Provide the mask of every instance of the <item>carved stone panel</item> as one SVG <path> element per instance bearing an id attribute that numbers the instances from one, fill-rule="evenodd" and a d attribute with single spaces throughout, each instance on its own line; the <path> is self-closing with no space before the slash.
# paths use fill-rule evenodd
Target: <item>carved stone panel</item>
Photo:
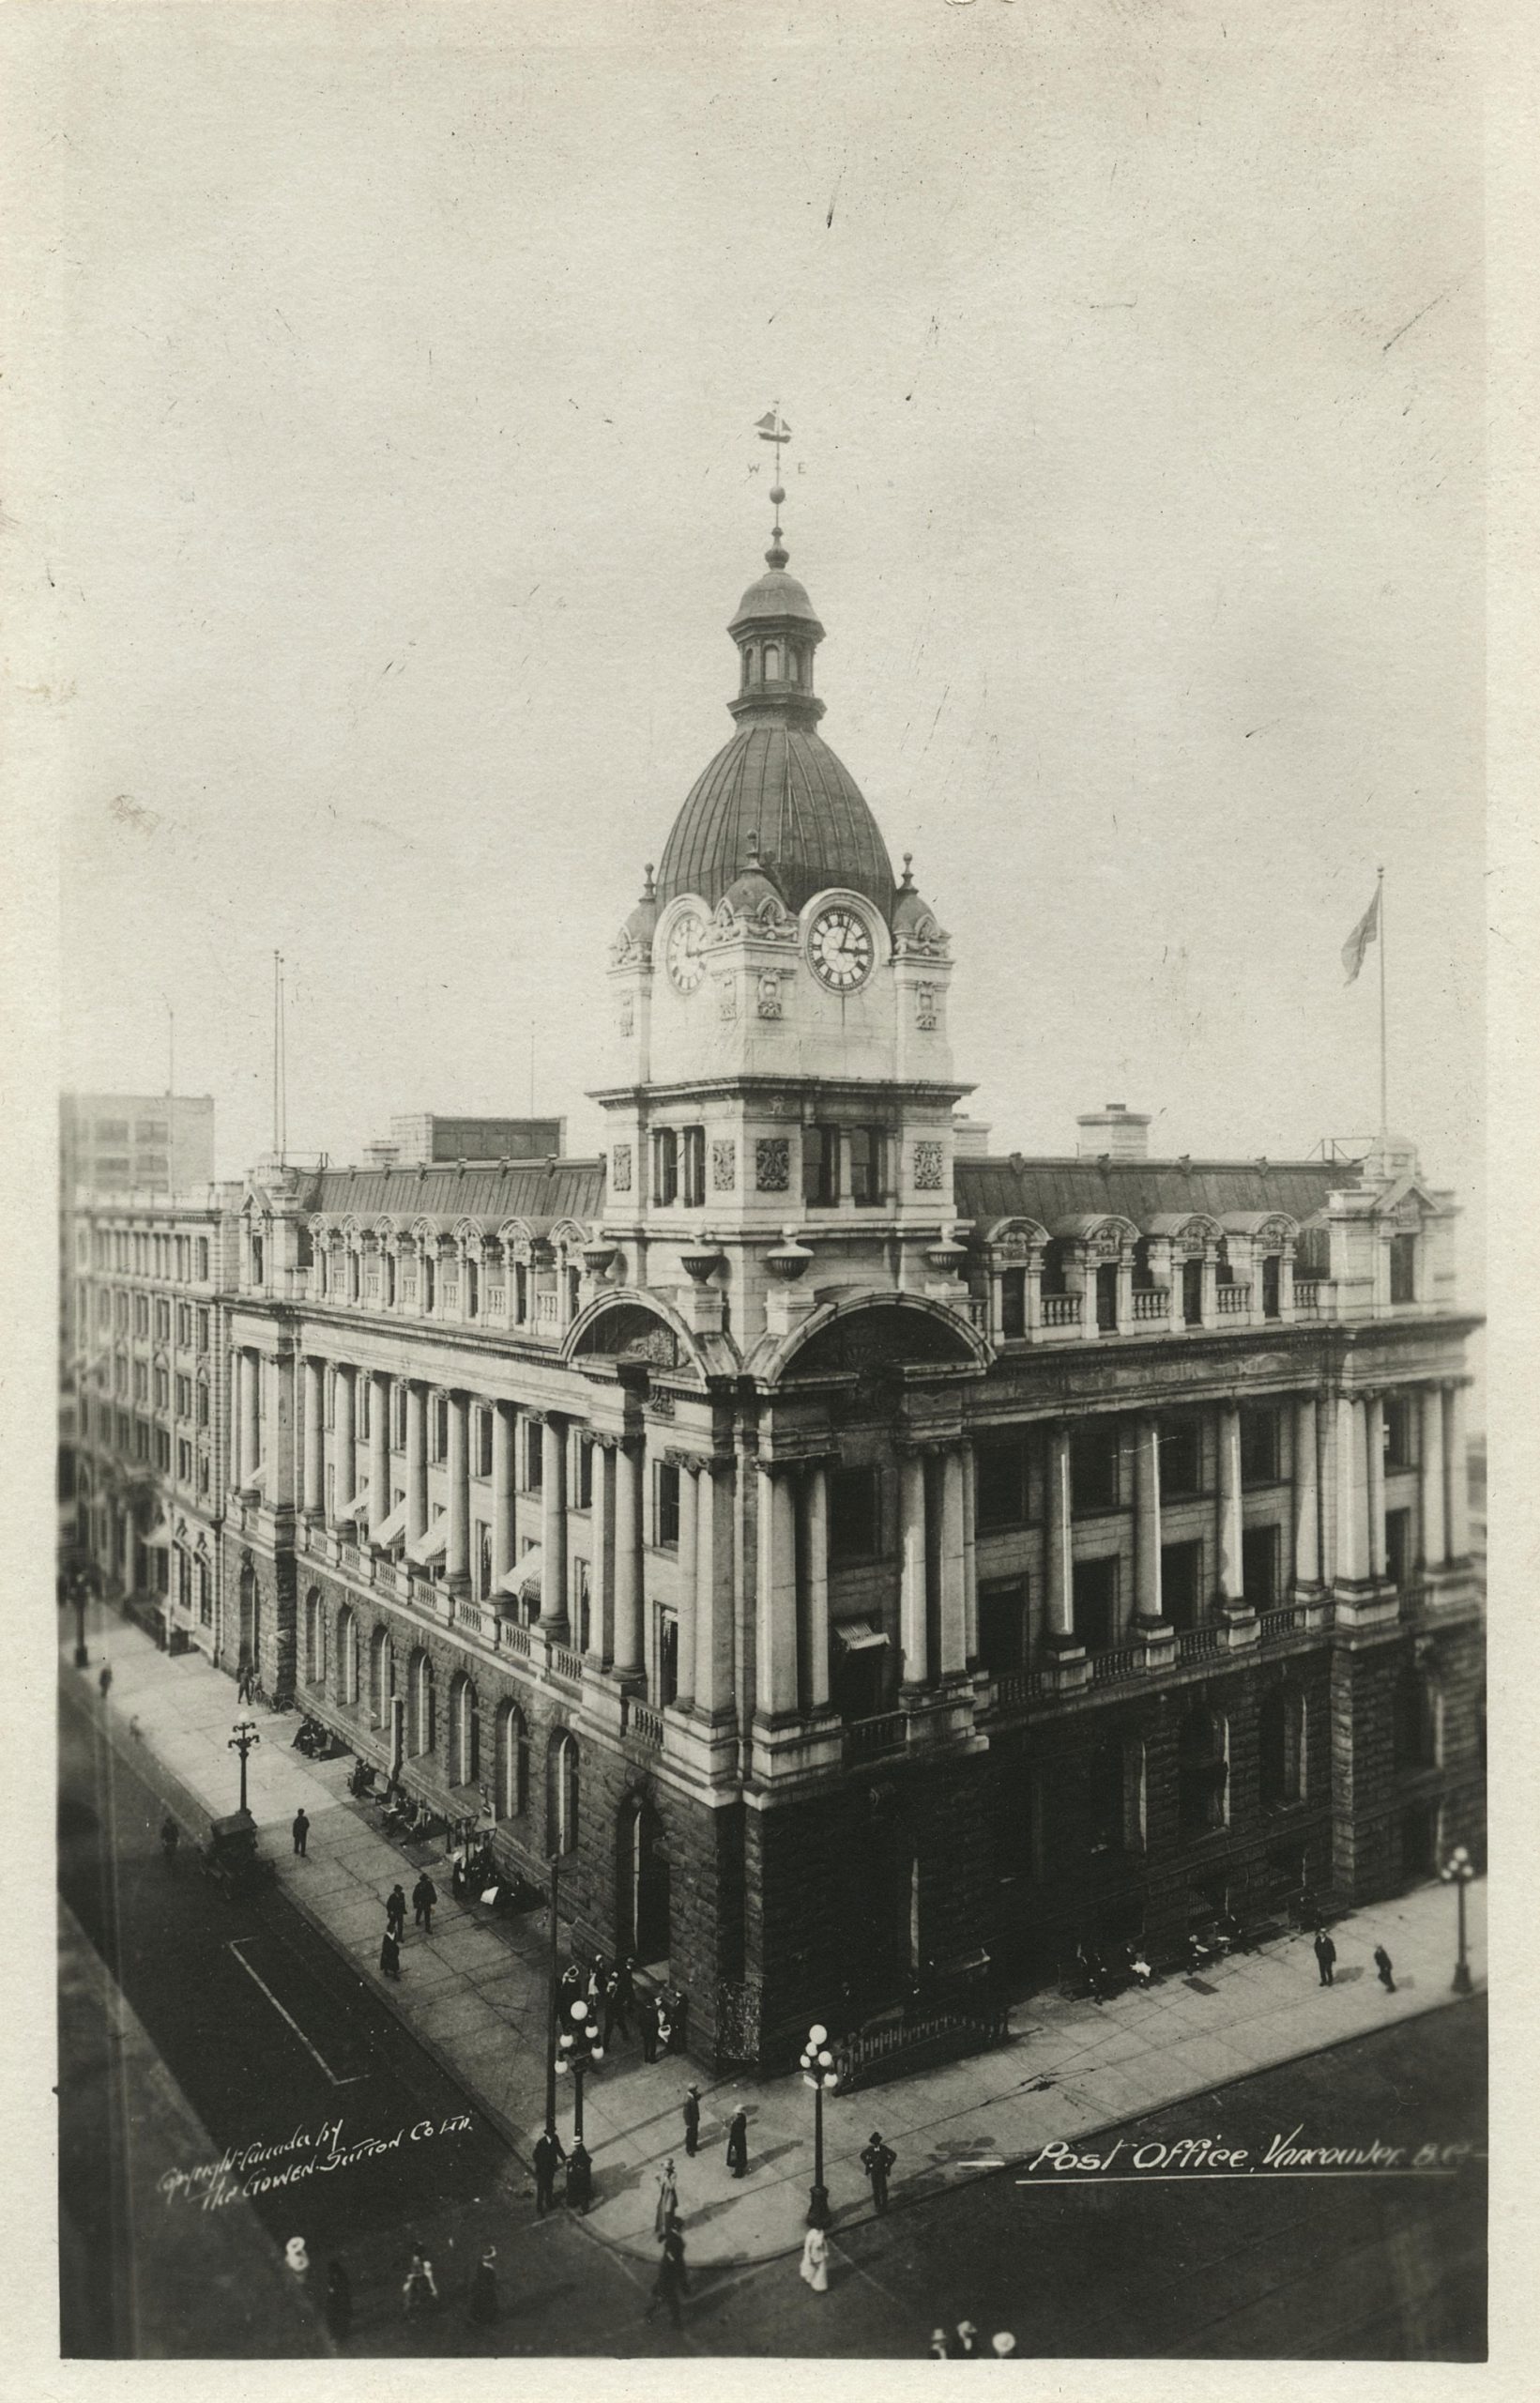
<path id="1" fill-rule="evenodd" d="M 939 1191 L 943 1189 L 943 1145 L 938 1141 L 916 1141 L 913 1150 L 913 1184 L 916 1191 Z"/>
<path id="2" fill-rule="evenodd" d="M 631 1144 L 615 1145 L 612 1156 L 613 1189 L 618 1193 L 630 1193 L 633 1187 L 633 1150 Z"/>
<path id="3" fill-rule="evenodd" d="M 789 1189 L 789 1139 L 782 1137 L 757 1139 L 755 1144 L 756 1189 L 762 1192 L 782 1192 Z"/>
<path id="4" fill-rule="evenodd" d="M 711 1147 L 711 1171 L 712 1190 L 719 1192 L 733 1192 L 736 1187 L 736 1141 L 731 1139 L 713 1140 Z"/>

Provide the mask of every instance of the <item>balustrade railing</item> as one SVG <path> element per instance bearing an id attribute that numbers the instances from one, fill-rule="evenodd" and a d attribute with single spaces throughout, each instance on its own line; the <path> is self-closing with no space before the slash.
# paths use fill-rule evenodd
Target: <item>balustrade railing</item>
<path id="1" fill-rule="evenodd" d="M 1090 1681 L 1093 1686 L 1114 1682 L 1135 1676 L 1142 1664 L 1144 1648 L 1141 1645 L 1093 1651 L 1089 1655 Z"/>
<path id="2" fill-rule="evenodd" d="M 454 1604 L 454 1618 L 456 1623 L 478 1634 L 483 1632 L 483 1618 L 481 1611 L 474 1601 L 462 1598 L 457 1598 Z"/>
<path id="3" fill-rule="evenodd" d="M 622 1733 L 632 1739 L 651 1749 L 662 1750 L 664 1737 L 664 1726 L 662 1715 L 633 1695 L 623 1696 L 622 1714 Z"/>
<path id="4" fill-rule="evenodd" d="M 1067 1326 L 1080 1323 L 1082 1297 L 1077 1293 L 1062 1294 L 1043 1294 L 1042 1299 L 1042 1322 L 1044 1327 Z"/>
<path id="5" fill-rule="evenodd" d="M 1218 1315 L 1244 1315 L 1249 1309 L 1251 1298 L 1250 1284 L 1231 1283 L 1216 1285 L 1216 1293 Z"/>
<path id="6" fill-rule="evenodd" d="M 559 1645 L 551 1645 L 549 1659 L 552 1674 L 571 1683 L 582 1683 L 582 1654 Z"/>
<path id="7" fill-rule="evenodd" d="M 1296 1277 L 1293 1287 L 1293 1301 L 1295 1315 L 1299 1317 L 1312 1317 L 1319 1314 L 1322 1286 L 1319 1280 L 1301 1280 Z"/>
<path id="8" fill-rule="evenodd" d="M 1208 1627 L 1195 1629 L 1179 1634 L 1177 1642 L 1178 1660 L 1185 1661 L 1193 1659 L 1216 1657 L 1219 1651 L 1219 1631 L 1216 1628 Z"/>
<path id="9" fill-rule="evenodd" d="M 1162 1288 L 1140 1288 L 1133 1292 L 1133 1315 L 1136 1322 L 1150 1322 L 1166 1323 L 1169 1320 L 1170 1301 L 1169 1292 Z"/>
<path id="10" fill-rule="evenodd" d="M 532 1645 L 530 1629 L 511 1618 L 499 1616 L 497 1623 L 497 1646 L 526 1660 L 531 1658 Z"/>

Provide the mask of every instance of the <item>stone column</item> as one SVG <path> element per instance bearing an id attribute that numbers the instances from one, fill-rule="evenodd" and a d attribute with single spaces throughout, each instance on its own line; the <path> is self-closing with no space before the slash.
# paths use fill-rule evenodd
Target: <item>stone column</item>
<path id="1" fill-rule="evenodd" d="M 769 1718 L 793 1715 L 798 1706 L 796 1559 L 794 1493 L 787 1464 L 758 1463 L 758 1622 L 756 1633 L 756 1717 Z"/>
<path id="2" fill-rule="evenodd" d="M 1320 1513 L 1318 1451 L 1318 1412 L 1315 1395 L 1300 1396 L 1295 1404 L 1293 1441 L 1293 1493 L 1294 1589 L 1297 1596 L 1312 1596 L 1319 1591 L 1322 1576 Z"/>
<path id="3" fill-rule="evenodd" d="M 542 1432 L 541 1538 L 542 1553 L 542 1581 L 541 1624 L 548 1633 L 564 1633 L 567 1623 L 567 1422 L 554 1414 L 545 1417 Z"/>
<path id="4" fill-rule="evenodd" d="M 514 1567 L 515 1525 L 515 1406 L 504 1400 L 493 1404 L 492 1481 L 493 1485 L 492 1570 L 494 1593 L 500 1591 L 502 1581 Z"/>
<path id="5" fill-rule="evenodd" d="M 273 1408 L 269 1430 L 267 1497 L 273 1509 L 293 1509 L 295 1496 L 296 1389 L 296 1355 L 286 1346 L 272 1362 Z"/>
<path id="6" fill-rule="evenodd" d="M 389 1429 L 391 1381 L 387 1373 L 377 1370 L 372 1372 L 370 1400 L 370 1531 L 374 1535 L 390 1515 L 391 1500 Z"/>
<path id="7" fill-rule="evenodd" d="M 1202 1256 L 1201 1306 L 1201 1326 L 1206 1329 L 1213 1327 L 1218 1320 L 1217 1287 L 1218 1256 L 1216 1248 L 1211 1245 L 1205 1245 Z"/>
<path id="8" fill-rule="evenodd" d="M 977 1663 L 979 1653 L 976 1545 L 976 1471 L 973 1446 L 970 1443 L 964 1446 L 962 1454 L 963 1486 L 964 1606 L 966 1660 L 970 1669 Z"/>
<path id="9" fill-rule="evenodd" d="M 1060 1650 L 1075 1648 L 1073 1562 L 1073 1524 L 1070 1430 L 1060 1422 L 1050 1427 L 1046 1468 L 1047 1574 L 1046 1631 L 1049 1645 Z"/>
<path id="10" fill-rule="evenodd" d="M 901 1574 L 900 1612 L 903 1685 L 908 1689 L 923 1687 L 928 1681 L 925 1462 L 922 1453 L 911 1450 L 901 1457 L 900 1529 Z"/>
<path id="11" fill-rule="evenodd" d="M 679 1536 L 677 1566 L 678 1588 L 678 1637 L 677 1702 L 681 1708 L 688 1708 L 694 1700 L 696 1668 L 697 1479 L 698 1462 L 679 1455 Z"/>
<path id="12" fill-rule="evenodd" d="M 243 1347 L 238 1353 L 238 1434 L 239 1483 L 242 1488 L 251 1486 L 260 1464 L 259 1359 L 254 1350 Z"/>
<path id="13" fill-rule="evenodd" d="M 405 1532 L 409 1545 L 425 1533 L 427 1525 L 427 1392 L 422 1383 L 413 1379 L 407 1385 L 405 1463 L 406 1467 L 406 1512 Z"/>
<path id="14" fill-rule="evenodd" d="M 304 1364 L 304 1430 L 303 1509 L 310 1518 L 319 1517 L 324 1509 L 324 1364 L 319 1358 L 308 1356 Z"/>
<path id="15" fill-rule="evenodd" d="M 816 1459 L 806 1468 L 804 1489 L 808 1592 L 809 1703 L 814 1713 L 827 1710 L 830 1704 L 829 1539 L 827 1463 Z"/>
<path id="16" fill-rule="evenodd" d="M 960 1446 L 948 1446 L 941 1457 L 939 1572 L 939 1672 L 944 1679 L 964 1674 L 967 1661 L 964 1532 L 964 1456 Z"/>
<path id="17" fill-rule="evenodd" d="M 345 1505 L 354 1498 L 356 1468 L 355 1398 L 355 1370 L 351 1366 L 338 1364 L 333 1370 L 333 1420 L 332 1438 L 333 1498 L 332 1525 L 343 1527 Z"/>
<path id="18" fill-rule="evenodd" d="M 1364 1402 L 1361 1396 L 1344 1393 L 1338 1397 L 1336 1434 L 1336 1583 L 1358 1586 L 1367 1583 L 1369 1571 L 1367 1482 Z"/>
<path id="19" fill-rule="evenodd" d="M 1221 1403 L 1217 1417 L 1218 1455 L 1218 1532 L 1217 1591 L 1221 1607 L 1243 1607 L 1243 1518 L 1239 1405 L 1232 1402 Z"/>
<path id="20" fill-rule="evenodd" d="M 698 1711 L 711 1719 L 727 1713 L 734 1700 L 733 1550 L 732 1464 L 730 1459 L 703 1462 L 699 1481 L 697 1510 L 698 1552 L 696 1584 L 697 1628 L 694 1703 Z"/>
<path id="21" fill-rule="evenodd" d="M 1370 1574 L 1377 1584 L 1385 1582 L 1388 1570 L 1385 1515 L 1383 1398 L 1376 1391 L 1365 1396 L 1365 1477 Z"/>
<path id="22" fill-rule="evenodd" d="M 464 1591 L 469 1584 L 468 1477 L 468 1397 L 462 1391 L 452 1391 L 448 1398 L 448 1433 L 447 1476 L 449 1501 L 445 1566 L 447 1580 L 455 1589 Z"/>
<path id="23" fill-rule="evenodd" d="M 622 1441 L 617 1448 L 615 1466 L 614 1599 L 615 1615 L 614 1665 L 617 1676 L 633 1676 L 642 1672 L 642 1499 L 639 1447 L 633 1441 Z"/>
<path id="24" fill-rule="evenodd" d="M 1436 1384 L 1425 1386 L 1422 1397 L 1421 1493 L 1421 1534 L 1424 1563 L 1428 1569 L 1437 1569 L 1447 1558 L 1446 1480 L 1442 1391 Z"/>
<path id="25" fill-rule="evenodd" d="M 1158 1421 L 1151 1416 L 1136 1420 L 1135 1434 L 1135 1548 L 1136 1624 L 1145 1630 L 1164 1626 L 1163 1612 L 1161 1546 L 1160 1439 Z"/>
<path id="26" fill-rule="evenodd" d="M 614 1611 L 615 1438 L 597 1434 L 593 1439 L 590 1526 L 590 1584 L 589 1635 L 587 1657 L 598 1667 L 614 1657 Z"/>
<path id="27" fill-rule="evenodd" d="M 1463 1562 L 1470 1554 L 1469 1514 L 1469 1464 L 1466 1425 L 1466 1389 L 1464 1384 L 1456 1380 L 1443 1387 L 1447 1559 Z"/>

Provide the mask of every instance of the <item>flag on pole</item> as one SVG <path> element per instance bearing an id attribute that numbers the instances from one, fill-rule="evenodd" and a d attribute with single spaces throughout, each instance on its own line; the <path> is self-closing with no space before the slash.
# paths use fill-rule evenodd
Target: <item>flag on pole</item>
<path id="1" fill-rule="evenodd" d="M 1380 890 L 1377 885 L 1375 896 L 1343 947 L 1341 956 L 1348 985 L 1355 981 L 1361 970 L 1369 944 L 1375 939 L 1379 929 Z"/>

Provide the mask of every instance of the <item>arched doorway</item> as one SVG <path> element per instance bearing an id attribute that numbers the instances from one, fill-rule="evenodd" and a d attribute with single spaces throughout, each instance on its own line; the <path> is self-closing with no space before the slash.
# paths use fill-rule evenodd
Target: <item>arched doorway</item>
<path id="1" fill-rule="evenodd" d="M 239 1579 L 239 1654 L 241 1662 L 255 1668 L 259 1663 L 259 1616 L 257 1605 L 257 1584 L 253 1566 L 249 1558 L 242 1563 Z"/>
<path id="2" fill-rule="evenodd" d="M 620 1890 L 618 1920 L 625 1948 L 642 1964 L 650 1967 L 666 1966 L 670 1948 L 670 1860 L 666 1837 L 659 1813 L 648 1798 L 637 1798 L 623 1814 L 620 1825 Z"/>

